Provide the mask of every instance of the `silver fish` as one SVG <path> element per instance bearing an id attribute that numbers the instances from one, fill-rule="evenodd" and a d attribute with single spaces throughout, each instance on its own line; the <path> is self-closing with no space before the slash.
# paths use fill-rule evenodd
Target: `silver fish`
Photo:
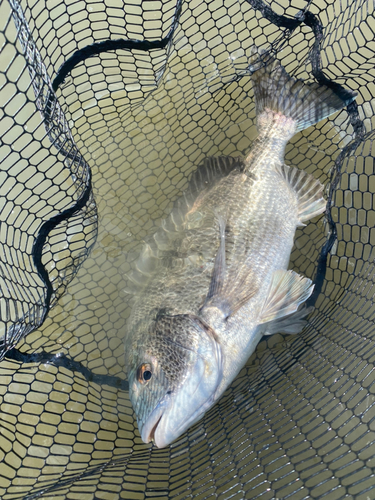
<path id="1" fill-rule="evenodd" d="M 325 85 L 308 84 L 290 77 L 277 60 L 269 58 L 268 62 L 252 73 L 252 80 L 256 105 L 258 136 L 246 158 L 208 158 L 192 177 L 189 188 L 177 202 L 171 214 L 144 247 L 131 280 L 139 288 L 128 323 L 125 347 L 130 396 L 144 443 L 153 441 L 157 447 L 166 447 L 202 417 L 223 393 L 239 372 L 255 349 L 262 335 L 274 333 L 298 333 L 303 327 L 305 313 L 296 310 L 312 294 L 313 286 L 311 280 L 287 270 L 296 228 L 325 210 L 322 184 L 310 174 L 284 164 L 284 152 L 287 142 L 295 133 L 312 125 L 341 109 L 356 97 L 348 90 L 343 98 Z"/>

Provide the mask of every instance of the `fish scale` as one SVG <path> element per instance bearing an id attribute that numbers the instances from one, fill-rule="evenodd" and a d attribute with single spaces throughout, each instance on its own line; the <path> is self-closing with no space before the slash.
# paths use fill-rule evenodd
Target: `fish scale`
<path id="1" fill-rule="evenodd" d="M 313 287 L 309 279 L 287 270 L 296 228 L 324 211 L 323 186 L 313 176 L 284 164 L 284 153 L 287 142 L 295 133 L 323 119 L 353 100 L 355 96 L 347 92 L 344 99 L 324 85 L 306 84 L 289 76 L 277 60 L 268 57 L 268 63 L 253 73 L 252 79 L 256 104 L 258 136 L 246 158 L 207 158 L 193 175 L 187 190 L 176 202 L 170 215 L 145 245 L 130 280 L 134 285 L 134 302 L 127 326 L 125 346 L 130 395 L 143 442 L 153 441 L 159 447 L 166 446 L 181 435 L 215 403 L 245 364 L 263 334 L 300 332 L 304 325 L 306 312 L 298 309 L 312 293 Z"/>

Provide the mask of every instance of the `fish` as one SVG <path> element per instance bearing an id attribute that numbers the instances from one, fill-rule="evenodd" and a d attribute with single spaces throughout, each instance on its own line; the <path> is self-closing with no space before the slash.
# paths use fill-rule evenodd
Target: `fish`
<path id="1" fill-rule="evenodd" d="M 296 229 L 325 211 L 324 186 L 313 175 L 284 163 L 285 146 L 294 135 L 340 110 L 355 99 L 356 93 L 316 83 L 307 83 L 289 75 L 278 59 L 257 50 L 253 55 L 251 76 L 255 102 L 258 135 L 245 157 L 208 157 L 194 173 L 186 190 L 176 202 L 170 214 L 145 244 L 129 278 L 134 291 L 134 300 L 126 327 L 125 348 L 125 365 L 128 372 L 129 393 L 142 441 L 160 448 L 168 446 L 198 421 L 216 403 L 244 366 L 263 335 L 278 333 L 297 334 L 304 328 L 306 312 L 303 305 L 313 291 L 312 281 L 288 268 Z"/>

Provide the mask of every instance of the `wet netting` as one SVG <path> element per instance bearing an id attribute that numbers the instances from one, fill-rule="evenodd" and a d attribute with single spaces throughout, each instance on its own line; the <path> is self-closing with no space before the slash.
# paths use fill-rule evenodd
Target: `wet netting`
<path id="1" fill-rule="evenodd" d="M 373 0 L 216 0 L 212 1 L 84 0 L 80 1 L 0 0 L 0 149 L 1 153 L 0 184 L 0 498 L 4 500 L 44 498 L 102 500 L 157 498 L 284 499 L 297 500 L 315 498 L 371 500 L 375 498 L 375 265 L 374 158 L 375 25 Z M 303 333 L 297 336 L 275 335 L 263 341 L 233 384 L 204 418 L 168 448 L 157 449 L 141 441 L 127 391 L 123 343 L 129 311 L 128 276 L 146 237 L 154 232 L 188 184 L 189 176 L 207 156 L 246 155 L 257 132 L 249 62 L 254 45 L 279 58 L 289 73 L 305 80 L 323 82 L 340 92 L 350 89 L 358 93 L 356 101 L 334 116 L 294 136 L 287 148 L 286 163 L 310 172 L 326 185 L 327 213 L 297 231 L 290 267 L 315 281 L 315 291 L 309 302 L 316 306 Z"/>

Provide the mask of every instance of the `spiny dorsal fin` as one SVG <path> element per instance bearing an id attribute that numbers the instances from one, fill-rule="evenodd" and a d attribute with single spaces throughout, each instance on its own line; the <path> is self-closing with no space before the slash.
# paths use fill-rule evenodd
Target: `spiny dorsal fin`
<path id="1" fill-rule="evenodd" d="M 202 163 L 192 175 L 189 184 L 187 191 L 195 195 L 203 190 L 207 187 L 211 188 L 222 178 L 227 176 L 233 170 L 242 168 L 243 159 L 240 157 L 220 156 L 218 157 L 208 157 L 204 159 Z"/>
<path id="2" fill-rule="evenodd" d="M 205 158 L 201 164 L 192 175 L 186 190 L 175 202 L 172 210 L 169 216 L 163 220 L 160 227 L 145 243 L 138 258 L 132 267 L 132 271 L 128 275 L 128 285 L 125 292 L 136 294 L 145 287 L 153 275 L 167 259 L 171 260 L 171 254 L 176 246 L 174 242 L 179 240 L 182 236 L 182 231 L 186 231 L 185 223 L 189 212 L 189 224 L 213 224 L 209 216 L 200 220 L 199 208 L 194 207 L 199 205 L 199 199 L 221 179 L 225 177 L 234 170 L 242 168 L 242 158 L 237 158 L 226 156 Z"/>
<path id="3" fill-rule="evenodd" d="M 199 206 L 199 200 L 221 179 L 227 176 L 231 172 L 236 169 L 241 170 L 243 167 L 243 159 L 239 157 L 238 158 L 227 156 L 220 156 L 218 157 L 206 157 L 203 161 L 193 173 L 188 184 L 187 188 L 179 198 L 175 202 L 170 215 L 163 221 L 165 230 L 170 231 L 177 231 L 181 230 L 181 226 L 186 222 L 186 215 L 190 212 L 197 210 Z"/>

